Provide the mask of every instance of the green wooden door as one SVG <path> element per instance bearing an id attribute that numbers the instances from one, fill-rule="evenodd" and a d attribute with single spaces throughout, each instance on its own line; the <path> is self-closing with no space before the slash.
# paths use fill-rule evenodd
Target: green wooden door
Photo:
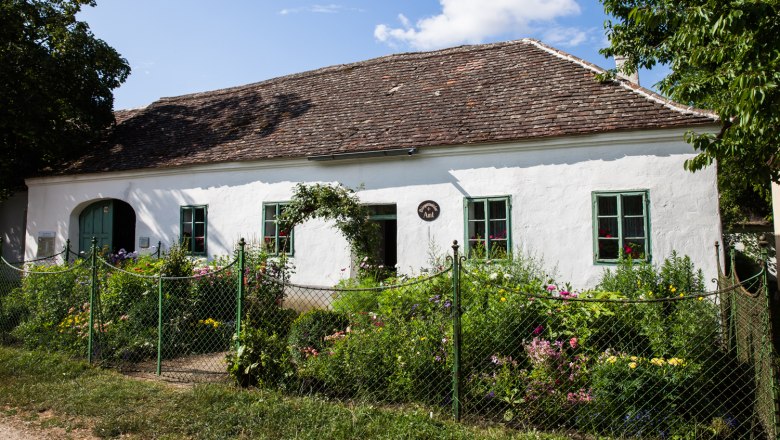
<path id="1" fill-rule="evenodd" d="M 91 204 L 80 214 L 79 221 L 79 250 L 83 252 L 89 252 L 91 248 L 91 241 L 94 236 L 97 240 L 98 249 L 106 248 L 111 252 L 113 248 L 113 225 L 114 205 L 113 200 L 106 200 Z"/>

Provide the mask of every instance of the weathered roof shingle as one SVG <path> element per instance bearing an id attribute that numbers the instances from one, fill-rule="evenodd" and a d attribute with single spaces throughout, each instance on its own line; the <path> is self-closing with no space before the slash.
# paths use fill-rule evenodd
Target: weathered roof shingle
<path id="1" fill-rule="evenodd" d="M 61 171 L 68 174 L 169 167 L 231 161 L 249 161 L 401 148 L 490 143 L 623 130 L 680 127 L 716 122 L 714 114 L 674 104 L 651 92 L 623 81 L 600 83 L 593 76 L 603 70 L 580 59 L 551 48 L 535 40 L 528 39 L 509 42 L 459 47 L 431 52 L 397 54 L 352 64 L 329 67 L 233 88 L 161 99 L 142 109 L 116 112 L 117 125 L 105 142 Z"/>

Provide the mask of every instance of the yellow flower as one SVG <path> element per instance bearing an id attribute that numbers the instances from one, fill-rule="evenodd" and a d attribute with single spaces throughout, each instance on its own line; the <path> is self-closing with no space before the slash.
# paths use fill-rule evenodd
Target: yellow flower
<path id="1" fill-rule="evenodd" d="M 652 364 L 658 366 L 662 366 L 665 364 L 665 360 L 662 358 L 654 358 L 650 360 Z"/>
<path id="2" fill-rule="evenodd" d="M 629 368 L 634 369 L 637 367 L 637 363 L 636 362 L 632 362 L 628 364 Z"/>
<path id="3" fill-rule="evenodd" d="M 612 364 L 614 364 L 616 362 L 617 358 L 616 356 L 609 356 L 607 359 L 608 362 Z"/>
<path id="4" fill-rule="evenodd" d="M 683 298 L 681 297 L 684 297 L 684 295 L 685 294 L 681 293 L 680 292 L 679 297 Z"/>
<path id="5" fill-rule="evenodd" d="M 426 337 L 424 336 L 422 337 L 420 337 L 419 340 L 422 341 L 426 340 Z"/>
<path id="6" fill-rule="evenodd" d="M 684 365 L 684 361 L 682 359 L 676 358 L 672 358 L 667 361 L 669 365 L 676 366 L 680 365 Z"/>
<path id="7" fill-rule="evenodd" d="M 636 361 L 638 360 L 637 356 L 632 356 L 630 357 L 631 361 Z"/>
<path id="8" fill-rule="evenodd" d="M 700 301 L 704 300 L 703 299 L 702 295 L 701 297 L 700 295 L 697 299 Z"/>
<path id="9" fill-rule="evenodd" d="M 501 297 L 500 300 L 501 302 L 505 302 L 506 300 L 506 298 L 505 297 Z"/>
<path id="10" fill-rule="evenodd" d="M 670 284 L 669 288 L 672 293 L 675 293 L 677 290 L 674 286 Z"/>

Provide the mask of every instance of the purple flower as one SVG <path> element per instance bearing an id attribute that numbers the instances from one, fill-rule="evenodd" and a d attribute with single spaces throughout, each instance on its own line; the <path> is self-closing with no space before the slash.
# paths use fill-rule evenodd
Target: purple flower
<path id="1" fill-rule="evenodd" d="M 486 398 L 491 399 L 495 397 L 495 392 L 491 391 L 490 392 L 486 394 Z"/>
<path id="2" fill-rule="evenodd" d="M 451 306 L 451 301 L 449 300 L 445 300 L 444 304 L 443 302 L 443 307 L 446 308 L 450 308 Z"/>
<path id="3" fill-rule="evenodd" d="M 539 325 L 532 331 L 533 335 L 538 335 L 542 333 L 544 329 L 545 328 L 541 325 Z"/>

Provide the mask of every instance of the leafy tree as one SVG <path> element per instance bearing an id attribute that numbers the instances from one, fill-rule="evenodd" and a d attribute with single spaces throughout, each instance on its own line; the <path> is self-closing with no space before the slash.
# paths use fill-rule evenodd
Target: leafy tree
<path id="1" fill-rule="evenodd" d="M 94 0 L 0 0 L 0 201 L 23 186 L 23 178 L 33 175 L 79 155 L 107 128 L 114 123 L 112 90 L 124 82 L 130 71 L 128 63 L 114 49 L 91 33 L 87 24 L 75 19 L 82 6 L 95 6 Z"/>
<path id="2" fill-rule="evenodd" d="M 687 139 L 700 153 L 684 165 L 693 172 L 709 165 L 717 159 L 720 169 L 720 185 L 728 221 L 744 219 L 749 215 L 736 213 L 733 201 L 744 205 L 746 198 L 770 201 L 769 181 L 780 182 L 780 89 L 780 0 L 602 0 L 606 12 L 615 18 L 606 23 L 611 46 L 600 51 L 609 57 L 620 53 L 628 58 L 623 73 L 631 73 L 639 67 L 650 68 L 659 63 L 670 65 L 672 73 L 659 83 L 660 91 L 676 101 L 710 109 L 717 113 L 723 123 L 718 133 L 691 133 Z M 749 214 L 769 215 L 768 205 L 759 203 L 750 205 Z"/>

